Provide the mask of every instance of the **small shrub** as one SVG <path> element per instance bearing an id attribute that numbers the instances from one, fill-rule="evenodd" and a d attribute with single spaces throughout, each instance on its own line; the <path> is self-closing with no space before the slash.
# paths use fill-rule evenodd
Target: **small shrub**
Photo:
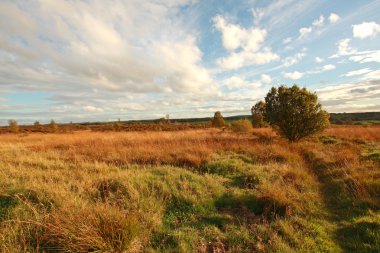
<path id="1" fill-rule="evenodd" d="M 231 125 L 233 131 L 243 133 L 248 133 L 252 132 L 252 126 L 250 122 L 246 119 L 241 119 L 243 120 L 239 120 L 232 123 L 232 127 Z"/>
<path id="2" fill-rule="evenodd" d="M 52 132 L 56 132 L 58 130 L 58 126 L 54 120 L 51 120 L 50 124 L 49 127 L 50 125 L 50 129 Z"/>
<path id="3" fill-rule="evenodd" d="M 11 132 L 16 133 L 19 131 L 19 127 L 17 121 L 12 119 L 13 120 L 9 120 L 8 122 L 9 126 Z"/>
<path id="4" fill-rule="evenodd" d="M 39 121 L 35 121 L 33 125 L 33 129 L 36 131 L 41 131 L 42 129 L 42 127 Z"/>
<path id="5" fill-rule="evenodd" d="M 214 117 L 212 122 L 212 126 L 215 127 L 223 127 L 225 126 L 225 122 L 223 117 L 221 113 L 218 110 L 216 113 L 215 111 Z"/>

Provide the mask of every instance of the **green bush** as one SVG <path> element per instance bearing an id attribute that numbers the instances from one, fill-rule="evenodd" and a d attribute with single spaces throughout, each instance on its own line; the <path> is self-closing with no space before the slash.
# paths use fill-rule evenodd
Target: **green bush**
<path id="1" fill-rule="evenodd" d="M 318 98 L 316 93 L 311 93 L 305 88 L 300 88 L 296 85 L 291 87 L 281 86 L 278 89 L 273 86 L 265 98 L 265 118 L 274 128 L 279 134 L 291 141 L 297 141 L 304 138 L 322 131 L 329 126 L 329 115 L 326 111 L 322 110 L 322 106 L 318 102 Z"/>
<path id="2" fill-rule="evenodd" d="M 214 117 L 212 122 L 212 126 L 215 127 L 223 127 L 225 126 L 225 122 L 223 117 L 221 113 L 218 110 L 216 113 L 215 111 Z"/>
<path id="3" fill-rule="evenodd" d="M 260 128 L 264 127 L 268 125 L 266 121 L 265 120 L 264 114 L 265 112 L 265 103 L 262 101 L 260 101 L 254 105 L 251 109 L 252 117 L 252 124 L 254 128 Z"/>

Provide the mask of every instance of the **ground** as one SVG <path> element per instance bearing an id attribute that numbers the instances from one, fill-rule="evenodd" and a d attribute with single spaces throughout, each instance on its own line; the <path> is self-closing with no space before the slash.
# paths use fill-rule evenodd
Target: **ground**
<path id="1" fill-rule="evenodd" d="M 298 143 L 290 143 L 274 134 L 270 129 L 258 129 L 251 133 L 240 134 L 214 129 L 172 131 L 118 132 L 92 132 L 4 134 L 0 134 L 0 252 L 364 252 L 380 252 L 380 127 L 366 127 L 356 126 L 330 128 L 320 135 Z"/>

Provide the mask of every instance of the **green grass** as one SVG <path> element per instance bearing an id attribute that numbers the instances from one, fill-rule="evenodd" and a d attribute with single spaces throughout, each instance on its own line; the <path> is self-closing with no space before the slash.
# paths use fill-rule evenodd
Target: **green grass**
<path id="1" fill-rule="evenodd" d="M 362 150 L 361 167 L 353 167 L 358 160 L 339 161 L 334 152 L 352 147 L 329 136 L 316 142 L 296 144 L 286 147 L 293 152 L 273 148 L 273 143 L 268 143 L 260 152 L 221 152 L 213 154 L 207 162 L 198 167 L 183 168 L 172 166 L 116 165 L 93 161 L 63 160 L 58 152 L 33 153 L 20 146 L 12 145 L 1 148 L 0 171 L 0 242 L 1 252 L 142 252 L 343 252 L 376 252 L 380 249 L 379 182 L 372 179 L 376 172 L 372 162 L 377 160 L 377 151 Z"/>

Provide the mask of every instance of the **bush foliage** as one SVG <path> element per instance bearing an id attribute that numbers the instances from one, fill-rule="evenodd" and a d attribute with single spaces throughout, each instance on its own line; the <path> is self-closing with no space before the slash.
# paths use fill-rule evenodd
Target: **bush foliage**
<path id="1" fill-rule="evenodd" d="M 265 127 L 268 125 L 265 121 L 264 112 L 265 114 L 265 103 L 262 101 L 260 101 L 254 105 L 251 109 L 252 117 L 252 126 L 255 128 L 260 128 Z"/>
<path id="2" fill-rule="evenodd" d="M 243 133 L 248 133 L 252 131 L 252 126 L 251 121 L 250 123 L 247 119 L 244 119 L 240 120 L 233 122 L 231 127 L 233 131 Z"/>
<path id="3" fill-rule="evenodd" d="M 305 88 L 300 88 L 296 85 L 291 87 L 281 86 L 278 89 L 273 86 L 265 98 L 265 118 L 275 129 L 281 135 L 292 141 L 297 141 L 301 139 L 320 132 L 329 126 L 329 115 L 326 111 L 322 110 L 321 104 L 318 103 L 318 98 L 316 93 L 311 93 Z"/>
<path id="4" fill-rule="evenodd" d="M 9 120 L 8 123 L 9 127 L 11 132 L 16 133 L 19 131 L 19 127 L 17 121 L 15 120 Z"/>
<path id="5" fill-rule="evenodd" d="M 215 127 L 223 127 L 225 126 L 225 122 L 223 117 L 221 113 L 218 110 L 216 113 L 215 111 L 214 117 L 212 122 L 212 126 Z"/>

